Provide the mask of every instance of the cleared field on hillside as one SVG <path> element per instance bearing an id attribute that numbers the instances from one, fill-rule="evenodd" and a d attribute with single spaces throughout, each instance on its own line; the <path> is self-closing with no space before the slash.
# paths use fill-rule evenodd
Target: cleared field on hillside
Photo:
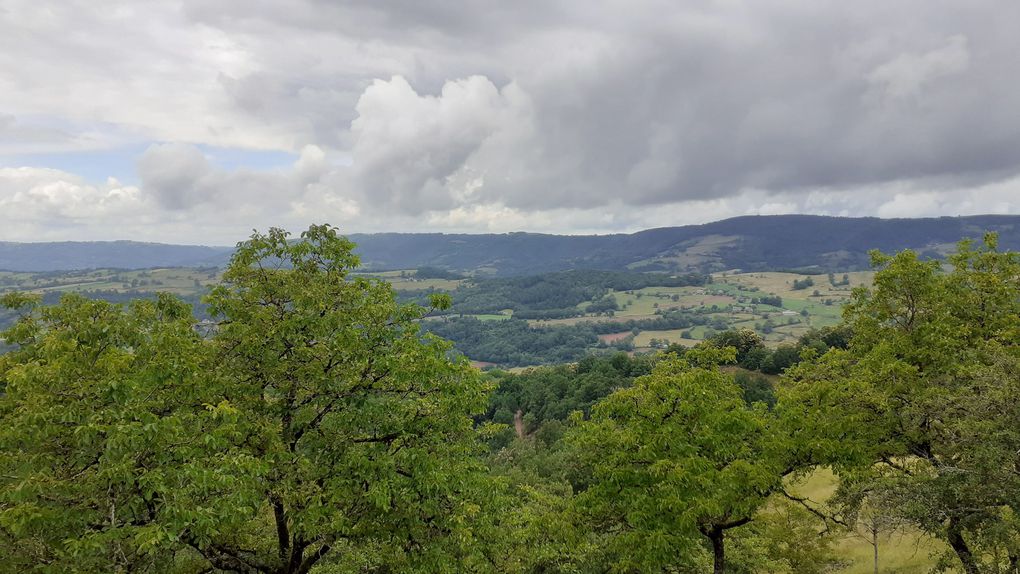
<path id="1" fill-rule="evenodd" d="M 811 329 L 834 325 L 840 323 L 842 310 L 853 286 L 870 282 L 873 274 L 869 272 L 846 273 L 849 284 L 832 286 L 827 275 L 811 276 L 815 284 L 804 289 L 793 289 L 793 282 L 810 276 L 792 273 L 715 274 L 712 283 L 704 286 L 678 287 L 652 287 L 631 291 L 617 291 L 612 293 L 620 307 L 612 318 L 595 316 L 541 322 L 536 324 L 574 324 L 584 321 L 610 321 L 650 319 L 671 309 L 700 310 L 707 319 L 706 324 L 687 328 L 693 338 L 685 341 L 701 340 L 722 329 L 737 328 L 750 328 L 759 332 L 770 347 L 792 342 Z M 676 330 L 676 334 L 639 334 L 633 342 L 637 349 L 648 350 L 651 338 L 682 342 Z M 782 297 L 782 307 L 761 303 L 760 298 Z M 837 273 L 832 277 L 838 284 L 843 282 L 843 273 Z"/>
<path id="2" fill-rule="evenodd" d="M 645 317 L 654 315 L 656 310 L 660 310 L 708 307 L 715 305 L 720 308 L 727 307 L 737 301 L 734 297 L 724 294 L 707 294 L 703 288 L 685 287 L 672 288 L 662 287 L 649 287 L 633 291 L 616 291 L 612 293 L 621 309 L 616 312 L 617 316 L 634 317 Z"/>
<path id="3" fill-rule="evenodd" d="M 220 281 L 220 270 L 211 268 L 160 268 L 156 269 L 127 271 L 104 269 L 74 272 L 50 273 L 22 273 L 0 272 L 0 290 L 18 290 L 36 293 L 63 292 L 105 291 L 121 293 L 137 293 L 168 292 L 184 296 L 204 293 L 207 288 Z"/>
<path id="4" fill-rule="evenodd" d="M 741 286 L 756 287 L 761 291 L 767 293 L 773 293 L 784 297 L 803 298 L 811 295 L 813 291 L 818 290 L 823 297 L 848 297 L 852 288 L 863 285 L 870 285 L 875 273 L 871 271 L 858 271 L 845 273 L 850 284 L 833 286 L 829 281 L 827 274 L 815 275 L 781 272 L 731 273 L 722 273 L 713 275 L 713 279 L 717 282 L 723 282 Z M 793 289 L 794 280 L 801 280 L 810 277 L 815 284 L 804 289 L 797 290 Z M 836 272 L 832 275 L 837 283 L 841 282 L 844 274 Z"/>
<path id="5" fill-rule="evenodd" d="M 652 339 L 664 340 L 670 343 L 674 343 L 690 347 L 696 345 L 699 341 L 692 339 L 685 339 L 681 334 L 686 331 L 678 329 L 676 330 L 654 330 L 642 331 L 635 337 L 634 342 L 635 347 L 645 348 L 650 347 Z"/>
<path id="6" fill-rule="evenodd" d="M 436 278 L 420 279 L 414 276 L 415 270 L 398 270 L 394 271 L 390 271 L 365 274 L 366 276 L 379 278 L 385 280 L 391 284 L 396 291 L 410 291 L 431 290 L 450 291 L 454 290 L 463 283 L 463 279 L 440 279 Z"/>

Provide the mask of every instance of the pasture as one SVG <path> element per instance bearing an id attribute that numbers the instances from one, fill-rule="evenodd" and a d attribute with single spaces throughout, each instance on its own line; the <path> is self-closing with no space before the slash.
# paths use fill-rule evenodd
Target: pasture
<path id="1" fill-rule="evenodd" d="M 878 532 L 879 571 L 904 574 L 922 574 L 931 572 L 937 561 L 937 555 L 949 550 L 944 544 L 916 530 L 908 528 L 889 529 Z M 840 529 L 836 548 L 840 557 L 848 561 L 846 568 L 838 571 L 849 574 L 869 574 L 874 572 L 874 550 L 864 525 L 860 525 L 854 530 Z M 819 469 L 801 480 L 788 482 L 788 492 L 799 497 L 806 497 L 814 508 L 825 508 L 825 504 L 836 490 L 837 479 L 829 469 Z"/>

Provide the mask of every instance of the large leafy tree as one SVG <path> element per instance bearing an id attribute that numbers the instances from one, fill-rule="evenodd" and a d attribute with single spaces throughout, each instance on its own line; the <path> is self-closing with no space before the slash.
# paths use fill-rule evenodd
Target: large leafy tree
<path id="1" fill-rule="evenodd" d="M 871 289 L 857 288 L 844 316 L 853 335 L 847 350 L 837 349 L 791 370 L 779 407 L 801 440 L 793 442 L 804 449 L 798 456 L 834 466 L 844 479 L 842 497 L 852 507 L 876 496 L 889 503 L 898 515 L 947 543 L 964 572 L 973 573 L 1020 561 L 1020 541 L 1014 520 L 1020 489 L 1020 411 L 1015 406 L 1020 384 L 1020 261 L 1015 253 L 998 251 L 994 235 L 977 245 L 964 241 L 949 259 L 953 269 L 944 273 L 938 262 L 921 260 L 910 250 L 891 256 L 874 253 L 873 260 L 878 269 Z"/>
<path id="2" fill-rule="evenodd" d="M 696 565 L 706 543 L 711 547 L 714 572 L 725 571 L 725 533 L 751 521 L 773 491 L 781 488 L 785 457 L 777 455 L 777 444 L 765 405 L 746 406 L 739 387 L 714 365 L 721 360 L 733 360 L 734 348 L 718 349 L 709 347 L 661 361 L 649 375 L 637 379 L 632 387 L 615 392 L 593 407 L 590 420 L 579 421 L 569 438 L 591 470 L 591 484 L 575 498 L 580 511 L 607 540 L 607 554 L 613 570 L 623 572 L 666 571 Z"/>
<path id="3" fill-rule="evenodd" d="M 350 275 L 358 263 L 351 244 L 329 226 L 314 226 L 294 241 L 278 229 L 239 244 L 221 284 L 206 299 L 218 323 L 208 338 L 197 334 L 189 309 L 168 295 L 122 308 L 69 295 L 56 307 L 34 309 L 24 297 L 8 296 L 6 303 L 23 309 L 24 318 L 3 337 L 18 348 L 0 359 L 0 381 L 7 387 L 0 403 L 4 424 L 0 434 L 0 528 L 4 558 L 24 571 L 210 571 L 299 573 L 318 567 L 409 570 L 442 569 L 471 542 L 469 528 L 480 477 L 472 418 L 484 409 L 487 390 L 464 360 L 451 360 L 448 343 L 420 334 L 417 324 L 426 309 L 398 304 L 386 283 Z"/>
<path id="4" fill-rule="evenodd" d="M 135 302 L 128 309 L 67 294 L 58 306 L 36 309 L 33 299 L 11 294 L 3 302 L 25 314 L 19 322 L 2 336 L 17 349 L 0 357 L 0 379 L 6 389 L 0 401 L 0 551 L 6 572 L 85 572 L 198 568 L 200 561 L 196 556 L 175 556 L 174 533 L 188 527 L 187 513 L 217 512 L 246 505 L 224 485 L 220 511 L 209 505 L 192 505 L 189 491 L 201 481 L 228 481 L 227 475 L 207 473 L 206 469 L 234 466 L 239 474 L 255 467 L 254 461 L 223 453 L 222 460 L 211 461 L 212 456 L 228 438 L 229 429 L 217 421 L 218 409 L 204 403 L 201 341 L 194 331 L 189 309 L 170 297 Z M 223 513 L 236 521 L 243 521 L 243 512 Z"/>

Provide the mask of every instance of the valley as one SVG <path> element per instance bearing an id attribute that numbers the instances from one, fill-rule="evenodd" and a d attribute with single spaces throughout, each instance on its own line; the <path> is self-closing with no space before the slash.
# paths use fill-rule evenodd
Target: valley
<path id="1" fill-rule="evenodd" d="M 643 285 L 647 283 L 677 283 L 677 276 L 632 272 L 614 272 L 612 281 L 635 283 L 636 288 L 616 288 L 605 284 L 607 274 L 578 272 L 545 274 L 520 278 L 420 277 L 417 269 L 359 274 L 390 283 L 401 299 L 420 303 L 430 293 L 448 293 L 453 299 L 451 311 L 425 320 L 425 327 L 453 340 L 463 353 L 486 367 L 523 367 L 551 363 L 592 352 L 626 351 L 633 353 L 655 352 L 674 344 L 690 347 L 724 330 L 746 328 L 753 329 L 772 347 L 792 343 L 812 329 L 838 324 L 842 307 L 854 286 L 869 284 L 872 273 L 864 271 L 810 275 L 783 272 L 723 273 L 681 280 L 699 285 Z M 166 291 L 190 301 L 200 318 L 207 318 L 200 297 L 219 281 L 220 271 L 216 267 L 143 269 L 139 270 L 108 269 L 56 272 L 0 272 L 0 291 L 20 290 L 41 295 L 45 303 L 56 303 L 61 294 L 72 292 L 117 303 Z M 535 332 L 574 337 L 552 357 L 540 350 L 522 355 L 490 351 L 486 342 L 512 343 Z M 530 283 L 531 293 L 523 300 L 507 294 L 520 280 Z M 562 281 L 569 279 L 574 299 L 563 301 Z M 796 290 L 796 283 L 810 280 L 811 285 Z M 486 324 L 471 330 L 476 322 Z"/>

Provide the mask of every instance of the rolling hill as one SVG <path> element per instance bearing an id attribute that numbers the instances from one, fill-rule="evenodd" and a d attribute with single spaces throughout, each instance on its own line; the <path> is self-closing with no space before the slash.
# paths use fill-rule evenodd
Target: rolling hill
<path id="1" fill-rule="evenodd" d="M 589 269 L 651 271 L 787 270 L 812 271 L 867 269 L 869 249 L 892 251 L 911 248 L 931 257 L 944 256 L 961 237 L 979 238 L 985 231 L 998 231 L 1002 247 L 1020 250 L 1020 216 L 977 216 L 906 219 L 850 218 L 801 215 L 739 217 L 707 224 L 653 229 L 630 234 L 576 236 L 527 233 L 487 234 L 392 233 L 351 234 L 366 267 L 375 270 L 437 267 L 456 271 L 500 275 L 521 275 L 568 269 Z M 143 268 L 221 265 L 233 248 L 173 245 L 117 241 L 109 242 L 0 243 L 0 269 L 16 271 L 54 271 L 97 268 L 139 269 Z"/>

